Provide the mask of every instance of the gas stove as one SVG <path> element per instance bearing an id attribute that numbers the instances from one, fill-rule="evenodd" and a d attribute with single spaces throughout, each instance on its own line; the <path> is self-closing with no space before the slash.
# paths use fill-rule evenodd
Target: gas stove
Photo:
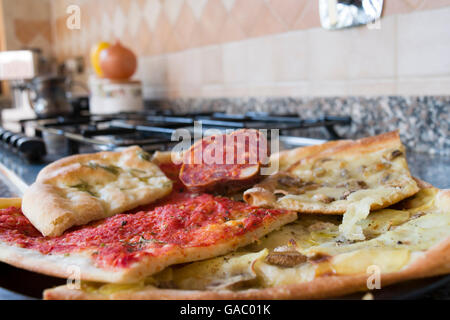
<path id="1" fill-rule="evenodd" d="M 14 152 L 19 156 L 32 163 L 44 162 L 48 155 L 59 157 L 80 153 L 116 150 L 137 144 L 148 151 L 163 150 L 168 150 L 178 142 L 171 139 L 177 129 L 186 129 L 192 132 L 200 125 L 204 133 L 211 128 L 222 131 L 246 128 L 261 129 L 279 129 L 281 148 L 295 147 L 322 143 L 326 140 L 334 140 L 340 138 L 336 131 L 335 126 L 345 126 L 351 124 L 351 117 L 325 117 L 314 119 L 302 119 L 297 114 L 275 115 L 263 113 L 229 114 L 222 112 L 207 112 L 176 114 L 170 111 L 152 111 L 114 114 L 106 115 L 92 114 L 85 110 L 70 116 L 25 119 L 18 122 L 18 132 L 0 128 L 0 146 Z M 327 139 L 315 139 L 298 136 L 298 129 L 322 128 L 325 133 Z"/>

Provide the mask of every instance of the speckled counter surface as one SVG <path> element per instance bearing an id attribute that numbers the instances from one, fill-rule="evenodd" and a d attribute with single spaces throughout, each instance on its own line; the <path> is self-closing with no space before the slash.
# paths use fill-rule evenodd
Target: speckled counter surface
<path id="1" fill-rule="evenodd" d="M 409 151 L 407 154 L 408 163 L 412 175 L 425 181 L 430 183 L 436 187 L 442 189 L 450 189 L 450 157 L 446 156 L 434 155 L 420 153 Z"/>
<path id="2" fill-rule="evenodd" d="M 436 187 L 441 189 L 450 188 L 450 157 L 443 155 L 435 155 L 420 153 L 409 150 L 407 156 L 410 170 L 412 175 L 432 184 Z M 0 148 L 0 163 L 12 171 L 24 181 L 25 183 L 30 184 L 34 181 L 38 173 L 47 163 L 37 164 L 30 164 L 16 156 L 15 154 L 7 150 Z M 12 190 L 11 185 L 0 179 L 0 197 L 8 197 L 19 196 L 15 190 Z M 57 159 L 48 159 L 47 162 L 48 163 Z"/>

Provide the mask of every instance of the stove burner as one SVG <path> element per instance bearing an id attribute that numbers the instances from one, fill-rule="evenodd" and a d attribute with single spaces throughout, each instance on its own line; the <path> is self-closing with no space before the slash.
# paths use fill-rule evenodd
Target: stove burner
<path id="1" fill-rule="evenodd" d="M 67 153 L 72 154 L 80 153 L 80 148 L 88 146 L 96 150 L 112 150 L 135 145 L 139 145 L 148 151 L 161 150 L 167 150 L 176 143 L 171 140 L 171 136 L 177 129 L 184 128 L 192 131 L 196 122 L 201 123 L 204 130 L 215 128 L 221 130 L 246 128 L 261 129 L 279 129 L 283 140 L 303 143 L 309 139 L 288 136 L 293 131 L 299 129 L 324 127 L 328 133 L 330 140 L 340 139 L 334 128 L 337 125 L 348 125 L 352 122 L 350 117 L 333 117 L 327 116 L 315 119 L 303 119 L 294 114 L 282 115 L 273 115 L 265 113 L 228 114 L 221 112 L 210 112 L 175 114 L 165 111 L 161 112 L 155 111 L 131 113 L 122 113 L 110 115 L 101 115 L 91 114 L 86 111 L 82 111 L 71 117 L 56 117 L 20 120 L 21 134 L 0 131 L 0 139 L 6 144 L 12 146 L 17 145 L 26 158 L 32 161 L 38 160 L 45 155 L 44 137 L 51 135 L 66 140 Z M 35 137 L 27 137 L 25 133 L 30 125 L 35 130 Z M 29 139 L 19 144 L 19 139 Z"/>

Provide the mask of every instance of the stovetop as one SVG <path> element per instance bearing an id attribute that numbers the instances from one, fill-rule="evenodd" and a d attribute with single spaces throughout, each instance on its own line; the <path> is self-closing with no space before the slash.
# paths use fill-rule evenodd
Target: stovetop
<path id="1" fill-rule="evenodd" d="M 184 129 L 192 134 L 200 132 L 200 136 L 205 135 L 212 129 L 222 132 L 229 130 L 248 128 L 266 130 L 269 138 L 274 129 L 282 138 L 282 143 L 288 141 L 291 147 L 320 143 L 324 140 L 311 140 L 298 138 L 298 129 L 317 129 L 322 130 L 326 139 L 331 140 L 340 138 L 335 129 L 336 125 L 345 126 L 351 124 L 351 118 L 345 116 L 341 117 L 325 117 L 313 119 L 303 119 L 295 114 L 276 115 L 263 113 L 229 114 L 222 112 L 196 112 L 181 114 L 176 114 L 167 110 L 155 110 L 141 112 L 110 114 L 92 114 L 86 109 L 78 108 L 72 115 L 41 118 L 24 119 L 13 125 L 18 128 L 14 130 L 8 130 L 0 125 L 0 145 L 14 152 L 30 163 L 46 162 L 53 157 L 57 158 L 73 154 L 90 152 L 118 150 L 133 145 L 138 145 L 148 151 L 169 150 L 178 142 L 173 138 L 177 130 Z"/>

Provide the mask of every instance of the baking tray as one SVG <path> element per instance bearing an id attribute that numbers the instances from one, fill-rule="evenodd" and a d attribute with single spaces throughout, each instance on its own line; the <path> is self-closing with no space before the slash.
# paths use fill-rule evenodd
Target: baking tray
<path id="1" fill-rule="evenodd" d="M 23 300 L 38 299 L 42 299 L 42 292 L 46 289 L 65 284 L 67 280 L 50 277 L 16 268 L 0 262 L 0 294 L 0 299 Z M 433 292 L 449 284 L 450 282 L 450 275 L 442 276 L 416 280 L 399 283 L 394 285 L 388 286 L 379 290 L 372 291 L 375 300 L 403 300 L 420 299 Z M 362 298 L 365 293 L 356 293 L 337 299 L 354 299 L 358 300 Z"/>

